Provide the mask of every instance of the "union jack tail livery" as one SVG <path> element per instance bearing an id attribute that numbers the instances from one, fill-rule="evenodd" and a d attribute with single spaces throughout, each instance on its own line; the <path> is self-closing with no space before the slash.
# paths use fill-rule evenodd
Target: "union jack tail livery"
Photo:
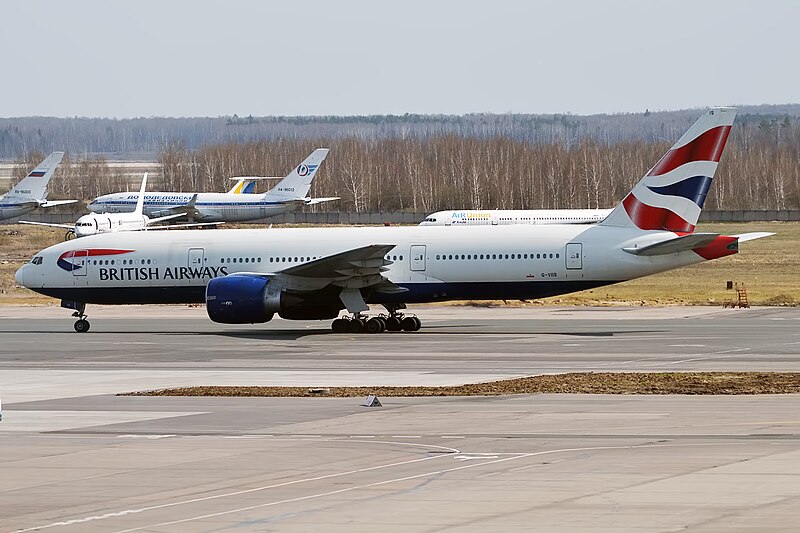
<path id="1" fill-rule="evenodd" d="M 736 114 L 735 108 L 711 108 L 691 126 L 688 130 L 644 177 L 601 224 L 609 226 L 634 227 L 644 230 L 665 230 L 677 233 L 690 233 L 694 230 L 725 145 Z"/>

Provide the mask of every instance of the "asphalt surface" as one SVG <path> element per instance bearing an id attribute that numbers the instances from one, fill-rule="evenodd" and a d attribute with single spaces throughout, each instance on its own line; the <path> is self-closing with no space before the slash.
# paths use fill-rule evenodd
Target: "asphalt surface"
<path id="1" fill-rule="evenodd" d="M 66 309 L 6 307 L 0 309 L 0 394 L 3 410 L 0 437 L 0 530 L 109 531 L 533 531 L 676 531 L 795 531 L 800 509 L 800 396 L 777 395 L 746 397 L 531 395 L 483 398 L 382 398 L 383 407 L 361 407 L 362 398 L 173 398 L 115 396 L 122 392 L 183 385 L 419 385 L 456 384 L 515 376 L 573 371 L 800 370 L 800 309 L 721 310 L 716 308 L 500 309 L 421 307 L 414 310 L 423 321 L 421 332 L 372 335 L 331 334 L 326 323 L 277 321 L 261 326 L 226 327 L 211 323 L 199 308 L 90 308 L 91 333 L 75 334 Z"/>

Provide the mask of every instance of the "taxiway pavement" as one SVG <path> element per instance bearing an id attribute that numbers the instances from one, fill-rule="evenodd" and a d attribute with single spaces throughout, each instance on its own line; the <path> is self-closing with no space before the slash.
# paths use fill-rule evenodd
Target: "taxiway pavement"
<path id="1" fill-rule="evenodd" d="M 800 396 L 778 395 L 739 397 L 534 395 L 480 398 L 382 398 L 384 407 L 360 407 L 361 398 L 172 398 L 115 396 L 120 392 L 183 385 L 380 385 L 452 384 L 542 373 L 596 370 L 800 370 L 800 309 L 721 310 L 712 308 L 482 309 L 447 307 L 417 308 L 424 329 L 416 333 L 344 335 L 327 333 L 327 324 L 278 321 L 260 326 L 226 327 L 210 323 L 199 308 L 93 308 L 91 333 L 75 334 L 64 309 L 0 307 L 0 390 L 4 417 L 0 427 L 0 530 L 107 531 L 306 531 L 317 528 L 332 531 L 590 531 L 669 531 L 687 528 L 700 531 L 794 531 L 800 514 Z"/>

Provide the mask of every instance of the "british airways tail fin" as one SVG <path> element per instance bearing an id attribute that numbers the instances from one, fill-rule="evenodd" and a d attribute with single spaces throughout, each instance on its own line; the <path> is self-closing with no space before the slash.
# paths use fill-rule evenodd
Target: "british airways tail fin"
<path id="1" fill-rule="evenodd" d="M 276 186 L 265 194 L 265 197 L 279 201 L 292 200 L 302 200 L 307 196 L 311 186 L 312 181 L 321 164 L 328 154 L 329 149 L 325 148 L 316 149 L 311 155 L 310 155 L 287 176 L 280 181 Z"/>
<path id="2" fill-rule="evenodd" d="M 600 225 L 638 228 L 644 230 L 664 230 L 676 232 L 693 232 L 697 222 L 731 129 L 736 113 L 736 109 L 720 107 L 710 109 L 693 124 L 688 130 L 645 176 L 635 186 L 625 198 Z"/>
<path id="3" fill-rule="evenodd" d="M 34 169 L 8 192 L 6 196 L 10 198 L 35 200 L 41 202 L 45 202 L 47 195 L 47 186 L 55 171 L 64 156 L 64 152 L 53 152 L 46 158 Z"/>

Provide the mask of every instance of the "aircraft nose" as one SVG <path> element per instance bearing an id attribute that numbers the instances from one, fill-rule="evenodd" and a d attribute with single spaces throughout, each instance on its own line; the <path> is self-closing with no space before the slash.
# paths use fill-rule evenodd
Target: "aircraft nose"
<path id="1" fill-rule="evenodd" d="M 15 274 L 15 278 L 17 285 L 24 286 L 25 286 L 24 280 L 25 278 L 24 272 L 28 265 L 26 264 L 25 264 L 19 268 L 16 272 Z"/>

